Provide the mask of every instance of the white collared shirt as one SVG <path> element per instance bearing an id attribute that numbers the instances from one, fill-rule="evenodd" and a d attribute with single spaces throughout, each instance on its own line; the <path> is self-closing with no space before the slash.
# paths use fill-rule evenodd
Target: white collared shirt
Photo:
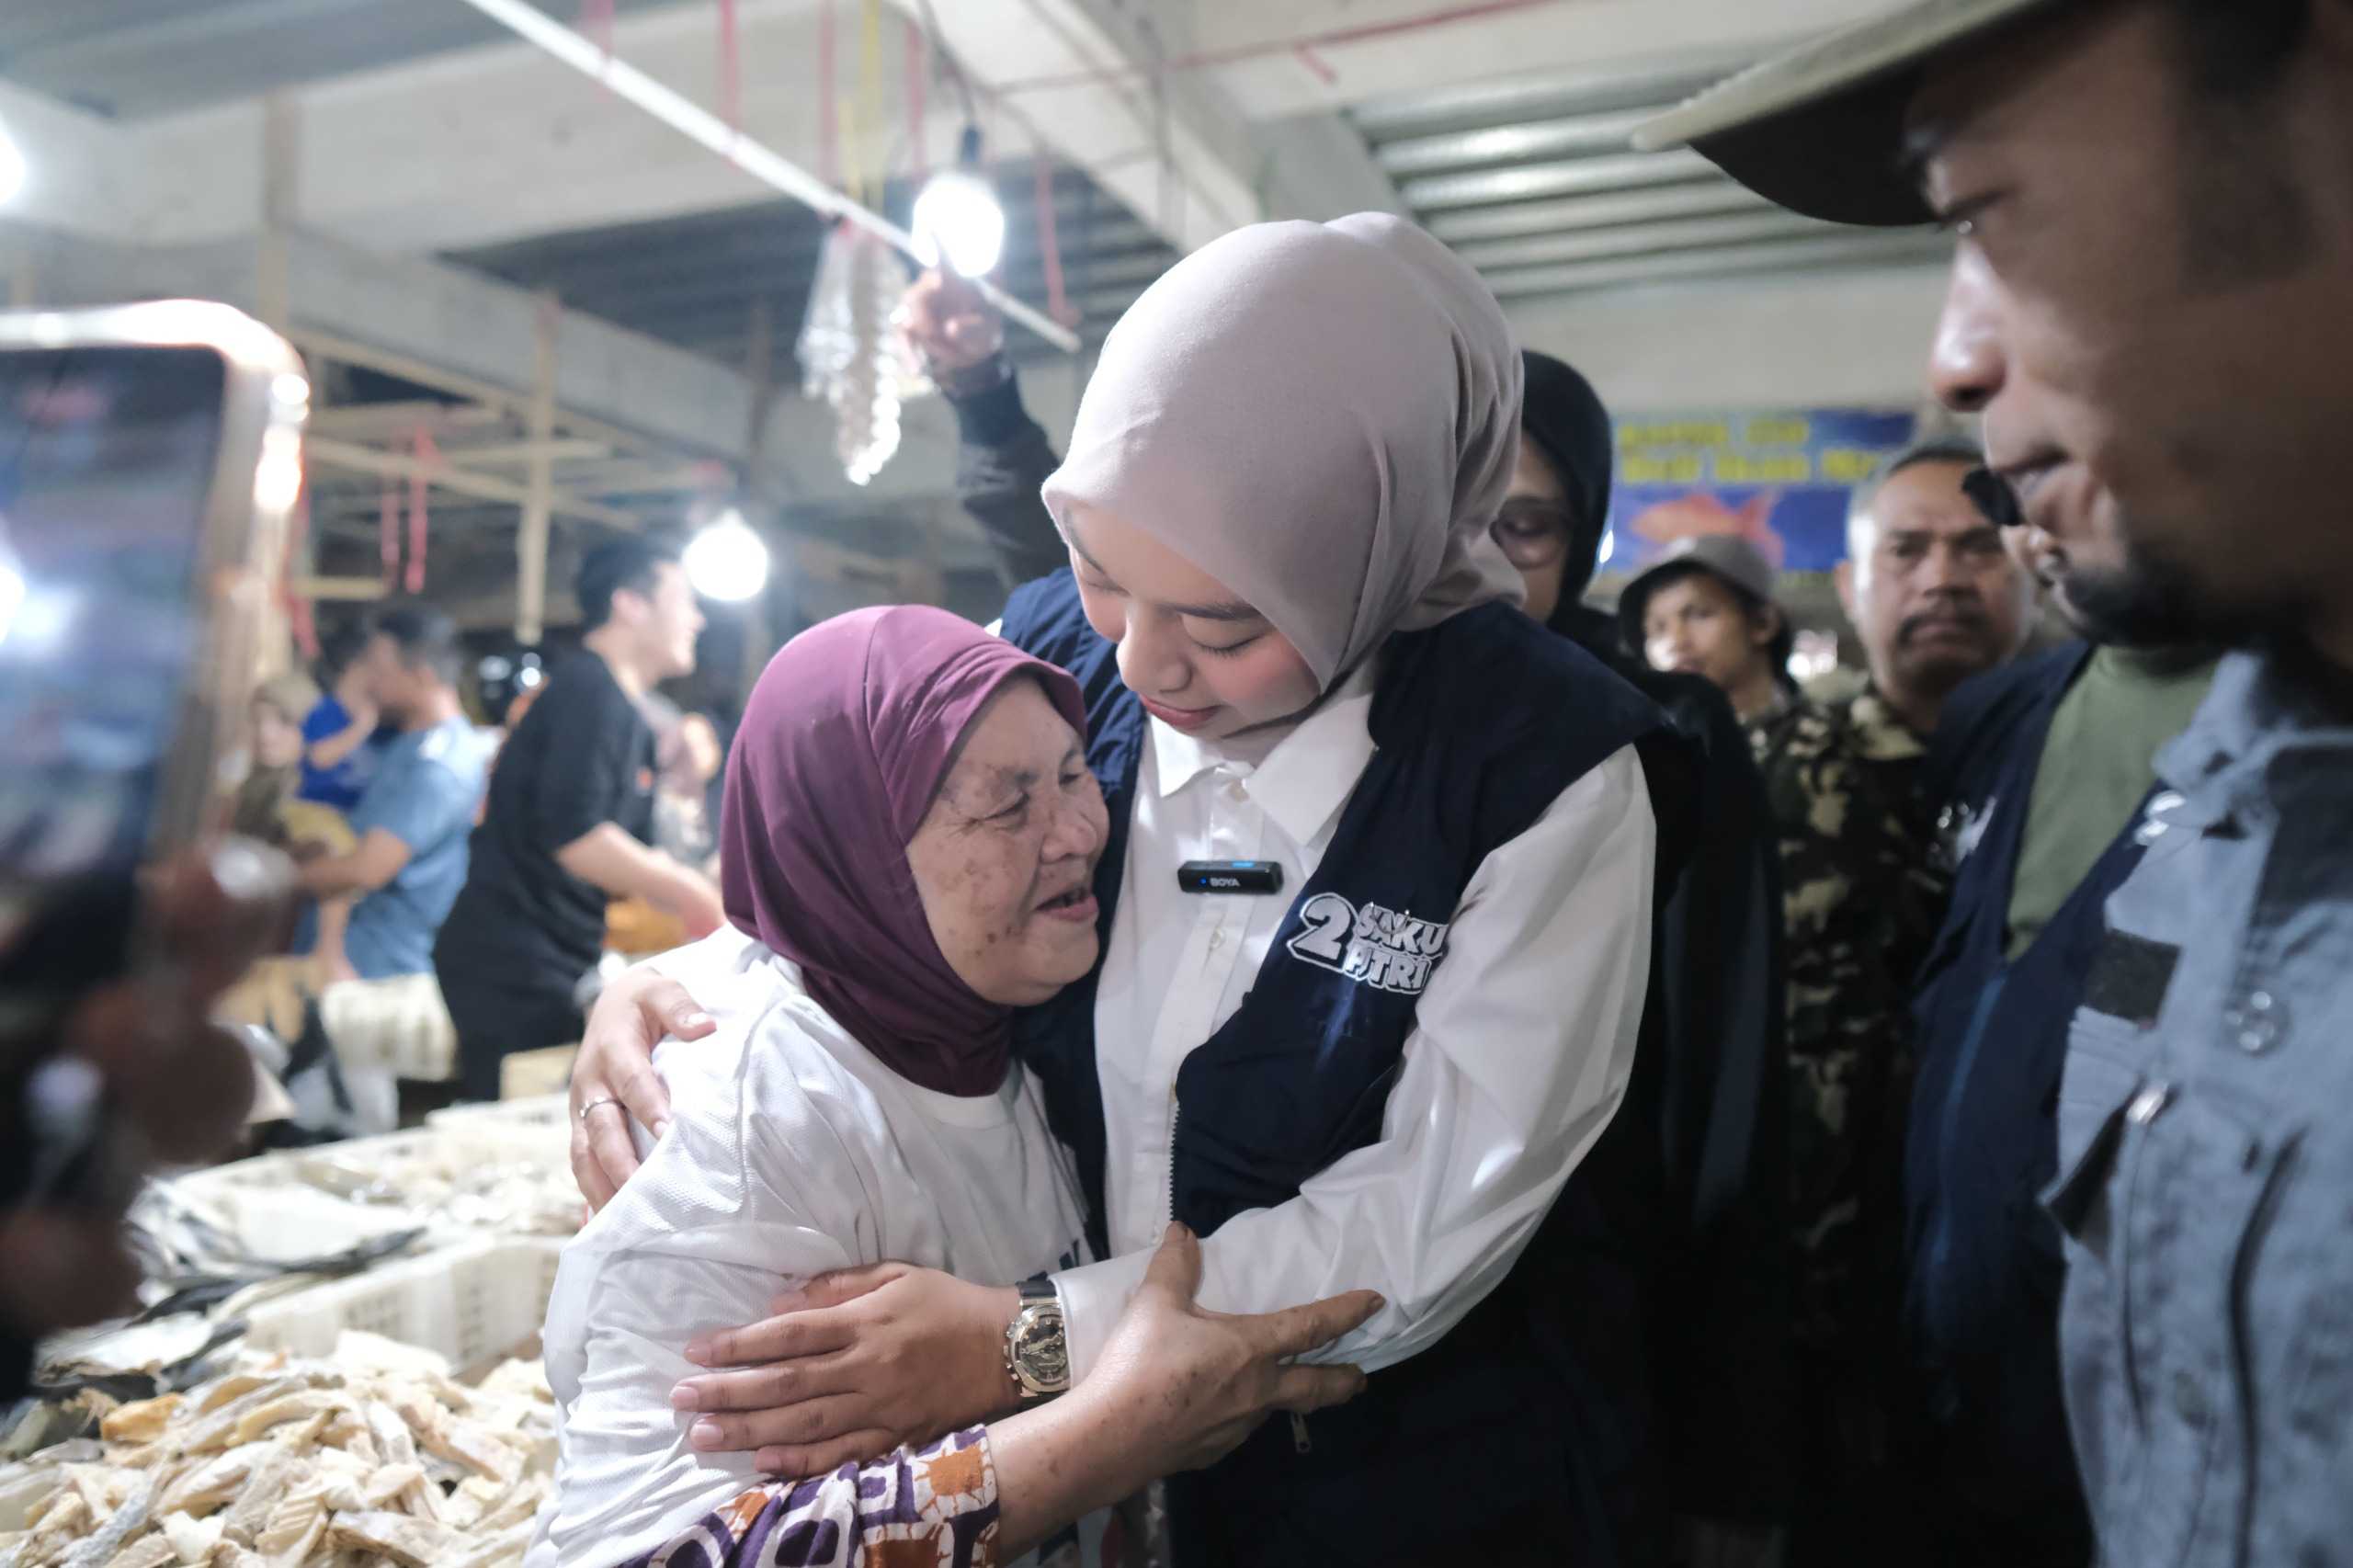
<path id="1" fill-rule="evenodd" d="M 1378 1142 L 1342 1157 L 1281 1205 L 1238 1214 L 1204 1243 L 1200 1304 L 1227 1312 L 1264 1312 L 1355 1289 L 1376 1289 L 1387 1303 L 1366 1325 L 1310 1359 L 1354 1362 L 1370 1369 L 1399 1362 L 1435 1342 L 1501 1280 L 1621 1099 L 1631 1069 L 1649 964 L 1655 828 L 1637 754 L 1627 746 L 1569 787 L 1525 834 L 1498 848 L 1476 869 L 1454 915 L 1446 955 L 1423 993 Z M 1368 665 L 1263 756 L 1198 741 L 1149 719 L 1125 867 L 1094 1017 L 1107 1136 L 1106 1199 L 1112 1258 L 1056 1275 L 1075 1377 L 1092 1368 L 1169 1221 L 1176 1076 L 1183 1061 L 1232 1017 L 1249 991 L 1296 891 L 1316 872 L 1349 793 L 1375 750 L 1368 727 L 1375 675 Z M 1285 869 L 1284 895 L 1191 894 L 1177 890 L 1176 868 L 1199 859 L 1273 859 Z"/>

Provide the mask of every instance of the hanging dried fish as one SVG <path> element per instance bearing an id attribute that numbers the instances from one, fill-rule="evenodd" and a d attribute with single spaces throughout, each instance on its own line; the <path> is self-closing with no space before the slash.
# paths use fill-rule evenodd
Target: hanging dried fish
<path id="1" fill-rule="evenodd" d="M 824 400 L 835 411 L 837 453 L 851 482 L 866 485 L 896 451 L 900 439 L 900 411 L 903 403 L 929 386 L 906 347 L 890 326 L 890 319 L 908 279 L 903 261 L 890 245 L 865 230 L 839 222 L 829 232 L 823 246 L 798 347 L 804 395 Z"/>

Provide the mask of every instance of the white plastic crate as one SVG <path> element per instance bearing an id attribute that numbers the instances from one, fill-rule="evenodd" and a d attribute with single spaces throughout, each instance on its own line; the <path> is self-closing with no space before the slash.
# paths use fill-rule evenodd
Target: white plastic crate
<path id="1" fill-rule="evenodd" d="M 553 1239 L 476 1241 L 384 1265 L 353 1278 L 324 1284 L 258 1305 L 247 1313 L 249 1346 L 306 1356 L 329 1356 L 344 1329 L 362 1330 L 440 1353 L 457 1369 L 478 1367 L 506 1355 L 540 1333 L 563 1245 Z"/>
<path id="2" fill-rule="evenodd" d="M 487 1152 L 512 1151 L 512 1156 L 542 1161 L 560 1168 L 569 1168 L 571 1126 L 567 1095 L 551 1094 L 521 1099 L 462 1105 L 430 1113 L 426 1119 L 426 1130 L 478 1144 Z"/>

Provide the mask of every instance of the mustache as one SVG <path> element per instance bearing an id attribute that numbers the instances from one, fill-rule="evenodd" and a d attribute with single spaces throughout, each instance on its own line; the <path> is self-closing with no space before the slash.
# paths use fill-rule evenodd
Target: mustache
<path id="1" fill-rule="evenodd" d="M 1972 631 L 1984 631 L 1990 626 L 1990 617 L 1983 603 L 1972 599 L 1955 599 L 1947 601 L 1933 608 L 1906 617 L 1899 624 L 1897 637 L 1899 644 L 1912 641 L 1925 626 L 1932 622 L 1955 623 Z"/>

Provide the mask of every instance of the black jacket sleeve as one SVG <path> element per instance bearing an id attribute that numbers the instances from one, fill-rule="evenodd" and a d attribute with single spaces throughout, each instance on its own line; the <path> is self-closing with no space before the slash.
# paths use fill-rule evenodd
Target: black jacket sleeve
<path id="1" fill-rule="evenodd" d="M 1663 1131 L 1671 1178 L 1679 1184 L 1686 1244 L 1670 1266 L 1664 1402 L 1675 1451 L 1672 1507 L 1685 1517 L 1761 1525 L 1784 1519 L 1793 1476 L 1793 1369 L 1790 1358 L 1793 1253 L 1788 1222 L 1786 1151 L 1788 1074 L 1781 973 L 1781 906 L 1777 843 L 1746 736 L 1725 699 L 1701 681 L 1677 682 L 1675 692 L 1660 692 L 1678 729 L 1701 750 L 1696 836 L 1662 908 L 1667 1078 Z"/>
<path id="2" fill-rule="evenodd" d="M 1010 374 L 999 385 L 952 402 L 958 419 L 960 437 L 957 470 L 958 498 L 986 532 L 1012 586 L 1068 568 L 1068 554 L 1040 496 L 1040 486 L 1060 462 L 1043 429 L 1030 417 L 1021 401 L 1017 382 Z"/>

